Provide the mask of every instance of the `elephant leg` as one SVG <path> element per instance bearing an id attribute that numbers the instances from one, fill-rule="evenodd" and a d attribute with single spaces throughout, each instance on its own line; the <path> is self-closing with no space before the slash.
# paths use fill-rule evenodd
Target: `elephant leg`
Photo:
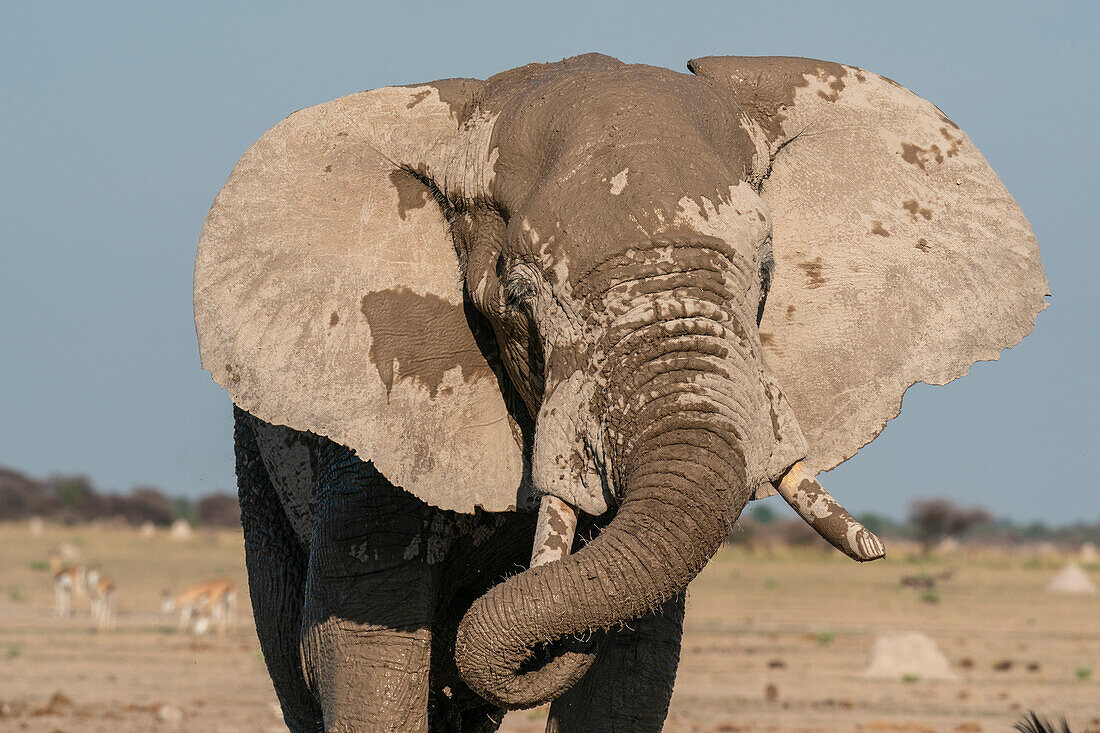
<path id="1" fill-rule="evenodd" d="M 338 446 L 328 446 L 322 459 L 322 479 L 316 502 L 301 645 L 307 676 L 322 705 L 326 730 L 401 731 L 427 731 L 432 612 L 436 585 L 436 570 L 428 561 L 436 548 L 429 533 L 432 509 L 409 494 L 394 487 L 372 467 Z"/>
<path id="2" fill-rule="evenodd" d="M 672 693 L 679 659 L 683 626 L 685 592 L 681 591 L 655 612 L 608 633 L 594 664 L 579 682 L 552 703 L 546 730 L 550 733 L 625 731 L 636 733 L 662 730 Z"/>
<path id="3" fill-rule="evenodd" d="M 307 567 L 307 556 L 289 523 L 262 462 L 252 426 L 252 419 L 236 407 L 234 432 L 236 465 L 250 594 L 261 649 L 288 727 L 294 733 L 320 730 L 322 718 L 320 706 L 308 688 L 303 674 L 298 644 Z M 192 609 L 181 609 L 181 625 L 190 620 Z"/>

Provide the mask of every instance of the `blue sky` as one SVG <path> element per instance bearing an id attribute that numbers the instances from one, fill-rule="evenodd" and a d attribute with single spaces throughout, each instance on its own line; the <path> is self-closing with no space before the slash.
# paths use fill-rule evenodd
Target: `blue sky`
<path id="1" fill-rule="evenodd" d="M 1100 3 L 982 3 L 580 2 L 551 3 L 255 3 L 7 3 L 0 11 L 0 463 L 39 476 L 57 472 L 87 472 L 103 488 L 122 490 L 144 483 L 189 496 L 234 488 L 230 402 L 199 365 L 190 304 L 194 250 L 206 211 L 237 158 L 264 131 L 296 109 L 362 89 L 460 76 L 483 78 L 506 68 L 593 51 L 679 70 L 695 55 L 803 55 L 853 64 L 889 76 L 939 105 L 977 144 L 1019 202 L 1038 236 L 1053 295 L 1034 332 L 1021 345 L 948 387 L 917 386 L 907 393 L 904 410 L 877 441 L 823 479 L 851 509 L 901 515 L 911 499 L 941 494 L 1021 520 L 1100 520 L 1091 456 L 1098 443 L 1094 282 L 1100 259 L 1096 230 L 1098 90 Z"/>

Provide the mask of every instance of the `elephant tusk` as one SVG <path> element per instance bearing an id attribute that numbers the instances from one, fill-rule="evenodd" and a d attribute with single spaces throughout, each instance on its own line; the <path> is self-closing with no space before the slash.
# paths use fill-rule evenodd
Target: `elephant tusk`
<path id="1" fill-rule="evenodd" d="M 853 559 L 862 562 L 869 561 L 885 557 L 885 548 L 882 541 L 849 514 L 821 485 L 812 475 L 805 473 L 801 462 L 797 462 L 789 469 L 780 482 L 774 484 L 778 492 L 786 501 L 815 531 L 836 548 Z"/>
<path id="2" fill-rule="evenodd" d="M 569 554 L 572 545 L 577 524 L 577 513 L 568 503 L 552 495 L 544 495 L 541 499 L 530 565 L 533 568 L 562 558 Z"/>

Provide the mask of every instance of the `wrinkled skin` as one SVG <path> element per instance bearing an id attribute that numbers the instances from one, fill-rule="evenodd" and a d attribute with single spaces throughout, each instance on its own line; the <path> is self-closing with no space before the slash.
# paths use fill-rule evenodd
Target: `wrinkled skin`
<path id="1" fill-rule="evenodd" d="M 747 462 L 758 464 L 774 440 L 756 333 L 766 255 L 767 219 L 764 205 L 742 180 L 752 149 L 731 107 L 704 83 L 676 73 L 597 63 L 577 71 L 540 75 L 521 69 L 488 82 L 489 92 L 521 82 L 502 106 L 494 209 L 458 213 L 460 251 L 466 250 L 466 284 L 474 303 L 494 326 L 508 372 L 537 421 L 533 461 L 535 485 L 581 484 L 621 502 L 615 521 L 598 538 L 570 558 L 519 575 L 479 599 L 460 626 L 457 653 L 466 680 L 482 694 L 506 707 L 521 707 L 554 697 L 572 679 L 562 664 L 516 674 L 532 648 L 545 641 L 601 629 L 650 613 L 679 594 L 714 552 L 753 491 Z M 558 588 L 585 588 L 571 600 L 566 615 L 554 598 Z M 523 618 L 515 634 L 502 634 L 497 619 L 507 614 Z M 729 202 L 720 214 L 704 202 Z M 516 610 L 513 598 L 530 599 Z"/>
<path id="2" fill-rule="evenodd" d="M 470 300 L 496 335 L 517 422 L 530 430 L 534 414 L 533 480 L 544 491 L 561 482 L 580 483 L 610 506 L 594 539 L 566 559 L 517 575 L 531 553 L 532 514 L 450 516 L 394 488 L 371 466 L 330 441 L 309 438 L 313 478 L 310 520 L 304 523 L 299 499 L 297 540 L 277 516 L 278 493 L 256 459 L 249 416 L 238 412 L 237 455 L 252 467 L 240 473 L 250 577 L 261 640 L 289 722 L 299 729 L 326 729 L 491 730 L 503 710 L 555 699 L 550 730 L 660 730 L 667 708 L 679 652 L 684 589 L 716 550 L 761 477 L 758 466 L 772 449 L 774 416 L 762 377 L 756 322 L 763 302 L 768 230 L 766 208 L 744 180 L 753 148 L 731 105 L 707 84 L 686 75 L 595 58 L 581 64 L 518 69 L 488 81 L 479 105 L 501 113 L 493 142 L 499 150 L 490 200 L 453 200 L 422 177 L 450 218 Z"/>
<path id="3" fill-rule="evenodd" d="M 295 730 L 494 730 L 504 711 L 553 702 L 548 731 L 658 730 L 663 726 L 677 666 L 686 588 L 725 538 L 746 502 L 771 485 L 824 537 L 859 561 L 882 556 L 882 547 L 800 467 L 809 447 L 780 382 L 764 362 L 762 340 L 771 356 L 805 358 L 814 367 L 810 405 L 820 427 L 836 399 L 872 432 L 848 431 L 831 458 L 814 470 L 840 462 L 878 433 L 886 413 L 860 410 L 886 371 L 899 381 L 950 381 L 960 367 L 1018 341 L 1031 325 L 1015 300 L 992 321 L 965 332 L 948 318 L 914 338 L 894 327 L 939 315 L 939 299 L 978 283 L 977 294 L 1021 291 L 976 279 L 980 273 L 1030 273 L 1031 296 L 1045 291 L 1037 246 L 995 177 L 936 108 L 919 108 L 925 116 L 895 144 L 892 125 L 909 120 L 914 96 L 862 71 L 798 59 L 761 59 L 747 65 L 702 59 L 700 78 L 593 55 L 466 80 L 360 94 L 298 113 L 259 141 L 240 163 L 205 226 L 196 270 L 196 315 L 205 364 L 242 406 L 235 414 L 238 472 L 251 592 L 261 644 L 289 726 Z M 779 316 L 800 325 L 820 314 L 835 351 L 849 361 L 815 350 L 810 325 L 783 342 L 782 331 L 758 332 L 772 278 L 772 218 L 777 242 L 804 249 L 796 266 L 818 298 Z M 572 553 L 529 567 L 536 518 L 521 499 L 527 489 L 581 512 Z M 882 136 L 873 132 L 851 143 L 888 176 L 877 186 L 883 199 L 860 195 L 861 170 L 852 160 L 837 168 L 832 134 L 860 129 L 865 111 L 887 103 Z M 1015 243 L 1004 247 L 1021 265 L 1000 267 L 998 252 L 972 246 L 970 224 L 1005 242 L 970 192 L 993 191 L 978 199 L 1005 214 Z M 951 370 L 907 372 L 905 349 L 939 335 L 955 339 L 945 346 Z M 424 477 L 472 475 L 510 495 L 485 513 L 469 488 Z M 443 260 L 421 241 L 432 237 L 428 219 L 405 214 L 429 206 L 457 270 L 429 271 Z M 786 219 L 795 246 L 780 238 L 782 211 L 809 209 L 799 184 L 828 210 Z M 492 413 L 465 410 L 461 396 L 491 384 Z M 964 262 L 966 252 L 983 253 L 960 281 L 925 263 Z M 806 110 L 843 100 L 845 115 L 815 127 Z M 922 209 L 909 192 L 939 185 L 940 210 Z M 329 269 L 329 262 L 374 262 L 369 288 L 352 267 Z M 508 450 L 457 435 L 488 435 L 498 427 Z M 887 333 L 860 353 L 847 334 Z M 786 195 L 791 203 L 770 211 L 761 196 Z M 973 307 L 954 308 L 958 323 L 974 325 Z M 370 334 L 370 348 L 355 351 L 349 336 Z M 841 227 L 837 240 L 813 228 L 823 223 Z M 318 308 L 329 287 L 344 294 Z M 379 208 L 396 190 L 397 211 Z M 959 163 L 957 178 L 936 167 Z"/>

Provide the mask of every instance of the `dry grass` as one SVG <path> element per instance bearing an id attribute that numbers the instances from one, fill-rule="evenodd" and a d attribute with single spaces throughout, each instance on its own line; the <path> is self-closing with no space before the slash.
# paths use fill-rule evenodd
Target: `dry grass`
<path id="1" fill-rule="evenodd" d="M 1043 588 L 1061 562 L 1054 556 L 1037 559 L 992 552 L 919 563 L 896 551 L 886 561 L 859 566 L 838 555 L 809 550 L 756 556 L 742 550 L 724 549 L 691 588 L 683 657 L 667 731 L 1003 731 L 1029 707 L 1048 713 L 1065 711 L 1074 731 L 1100 730 L 1100 598 L 1047 595 Z M 142 731 L 156 729 L 253 732 L 282 729 L 270 705 L 275 701 L 249 620 L 247 593 L 241 593 L 241 626 L 234 632 L 197 638 L 176 633 L 173 618 L 159 615 L 160 590 L 221 574 L 244 585 L 242 542 L 235 533 L 198 534 L 184 543 L 122 529 L 49 527 L 36 538 L 24 526 L 0 525 L 0 731 Z M 63 540 L 80 548 L 83 562 L 97 562 L 119 581 L 118 627 L 103 633 L 93 632 L 86 599 L 77 601 L 74 619 L 53 619 L 49 573 L 37 568 Z M 920 679 L 868 680 L 862 676 L 875 635 L 917 631 L 932 637 L 953 665 L 959 680 L 941 683 Z M 923 590 L 901 587 L 901 577 L 954 568 L 951 580 L 938 582 L 933 600 Z M 503 731 L 541 731 L 544 710 L 509 714 Z M 175 711 L 182 711 L 183 723 L 157 722 Z"/>

